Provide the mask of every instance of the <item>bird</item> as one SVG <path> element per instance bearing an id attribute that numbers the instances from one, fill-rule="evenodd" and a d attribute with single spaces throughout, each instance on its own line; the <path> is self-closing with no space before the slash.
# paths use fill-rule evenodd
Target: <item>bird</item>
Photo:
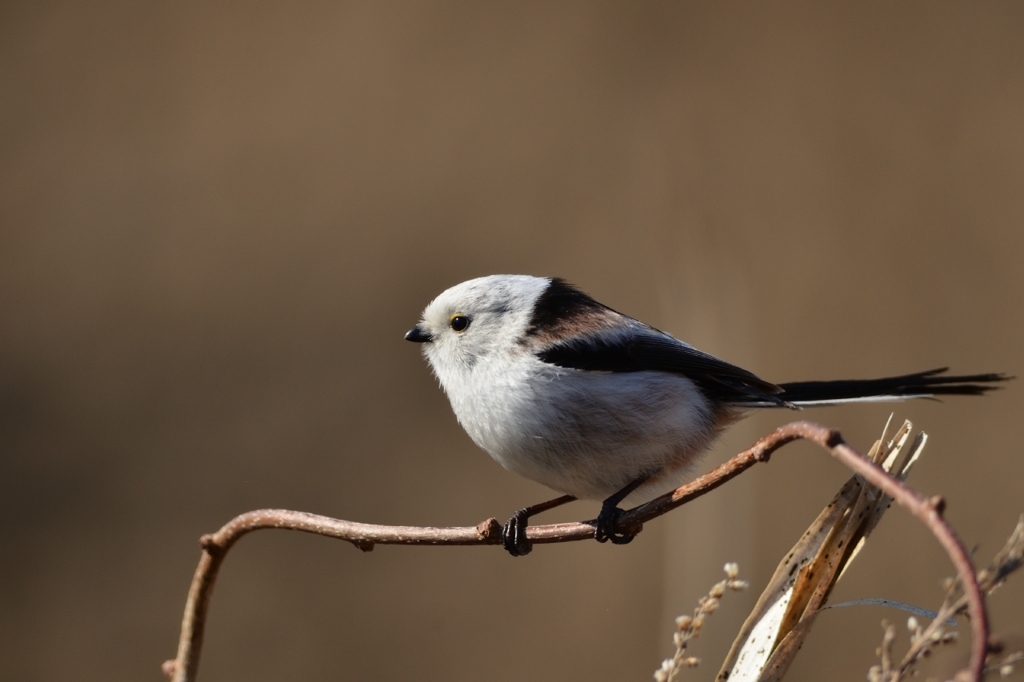
<path id="1" fill-rule="evenodd" d="M 982 395 L 1010 377 L 997 373 L 949 376 L 944 368 L 879 379 L 772 383 L 600 303 L 562 278 L 524 275 L 493 275 L 467 280 L 444 291 L 425 307 L 420 321 L 405 334 L 405 340 L 421 344 L 425 358 L 447 396 L 458 421 L 473 441 L 506 469 L 560 492 L 561 497 L 516 511 L 502 529 L 502 544 L 512 556 L 523 556 L 532 550 L 525 532 L 531 515 L 580 498 L 604 501 L 595 525 L 595 540 L 626 544 L 634 535 L 615 532 L 622 502 L 641 503 L 675 487 L 691 475 L 719 434 L 756 408 L 792 408 L 863 401 L 893 401 L 949 395 Z"/>

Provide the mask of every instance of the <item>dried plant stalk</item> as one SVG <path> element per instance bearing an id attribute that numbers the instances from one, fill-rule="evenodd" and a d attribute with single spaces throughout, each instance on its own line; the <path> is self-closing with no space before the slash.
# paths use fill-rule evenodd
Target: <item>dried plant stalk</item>
<path id="1" fill-rule="evenodd" d="M 809 632 L 816 616 L 836 583 L 890 505 L 891 499 L 858 475 L 853 475 L 823 510 L 779 565 L 733 644 L 716 679 L 743 682 L 754 681 L 769 682 L 782 679 Z M 912 427 L 909 421 L 903 424 L 892 440 L 886 441 L 885 431 L 869 452 L 868 459 L 903 482 L 922 451 L 927 437 L 920 433 L 909 449 L 905 449 Z M 896 461 L 904 450 L 906 455 L 897 467 Z"/>
<path id="2" fill-rule="evenodd" d="M 740 591 L 747 589 L 749 583 L 738 579 L 738 564 L 729 563 L 724 566 L 726 579 L 715 584 L 706 596 L 701 598 L 692 616 L 684 615 L 675 619 L 676 631 L 672 637 L 676 648 L 674 655 L 664 660 L 661 666 L 654 674 L 655 682 L 674 682 L 681 671 L 685 668 L 698 667 L 700 660 L 687 654 L 689 642 L 700 635 L 705 619 L 718 609 L 721 598 L 726 594 L 727 590 Z"/>

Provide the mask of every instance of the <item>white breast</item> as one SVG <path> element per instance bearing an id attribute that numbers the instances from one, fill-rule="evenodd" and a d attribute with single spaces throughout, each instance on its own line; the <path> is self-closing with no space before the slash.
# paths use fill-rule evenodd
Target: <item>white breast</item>
<path id="1" fill-rule="evenodd" d="M 459 421 L 474 441 L 507 469 L 561 492 L 587 499 L 604 499 L 643 475 L 654 477 L 627 499 L 631 505 L 665 492 L 689 474 L 718 432 L 714 416 L 693 382 L 685 377 L 659 372 L 605 373 L 561 368 L 544 363 L 525 351 L 482 360 L 456 377 L 446 377 L 438 373 Z"/>

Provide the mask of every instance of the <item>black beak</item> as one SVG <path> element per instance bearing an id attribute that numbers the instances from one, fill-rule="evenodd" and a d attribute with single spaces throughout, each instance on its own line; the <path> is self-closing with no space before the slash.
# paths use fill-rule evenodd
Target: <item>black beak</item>
<path id="1" fill-rule="evenodd" d="M 406 333 L 404 338 L 408 341 L 420 343 L 424 343 L 432 341 L 432 336 L 423 330 L 420 325 L 416 325 Z"/>

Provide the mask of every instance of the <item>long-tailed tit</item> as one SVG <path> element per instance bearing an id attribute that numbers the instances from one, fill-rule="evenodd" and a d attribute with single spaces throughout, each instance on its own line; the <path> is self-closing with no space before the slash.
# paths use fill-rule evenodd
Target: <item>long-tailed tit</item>
<path id="1" fill-rule="evenodd" d="M 789 408 L 856 401 L 889 401 L 941 395 L 980 395 L 1007 377 L 999 374 L 943 376 L 944 369 L 881 379 L 773 384 L 601 304 L 563 280 L 519 275 L 497 275 L 465 281 L 443 292 L 426 307 L 421 320 L 404 338 L 423 344 L 424 355 L 449 398 L 456 417 L 473 441 L 507 469 L 566 494 L 561 498 L 516 512 L 503 529 L 504 546 L 513 556 L 530 552 L 525 530 L 529 515 L 576 498 L 604 500 L 595 532 L 596 539 L 622 544 L 633 538 L 613 532 L 621 501 L 642 502 L 678 485 L 690 473 L 718 435 L 752 408 Z"/>

